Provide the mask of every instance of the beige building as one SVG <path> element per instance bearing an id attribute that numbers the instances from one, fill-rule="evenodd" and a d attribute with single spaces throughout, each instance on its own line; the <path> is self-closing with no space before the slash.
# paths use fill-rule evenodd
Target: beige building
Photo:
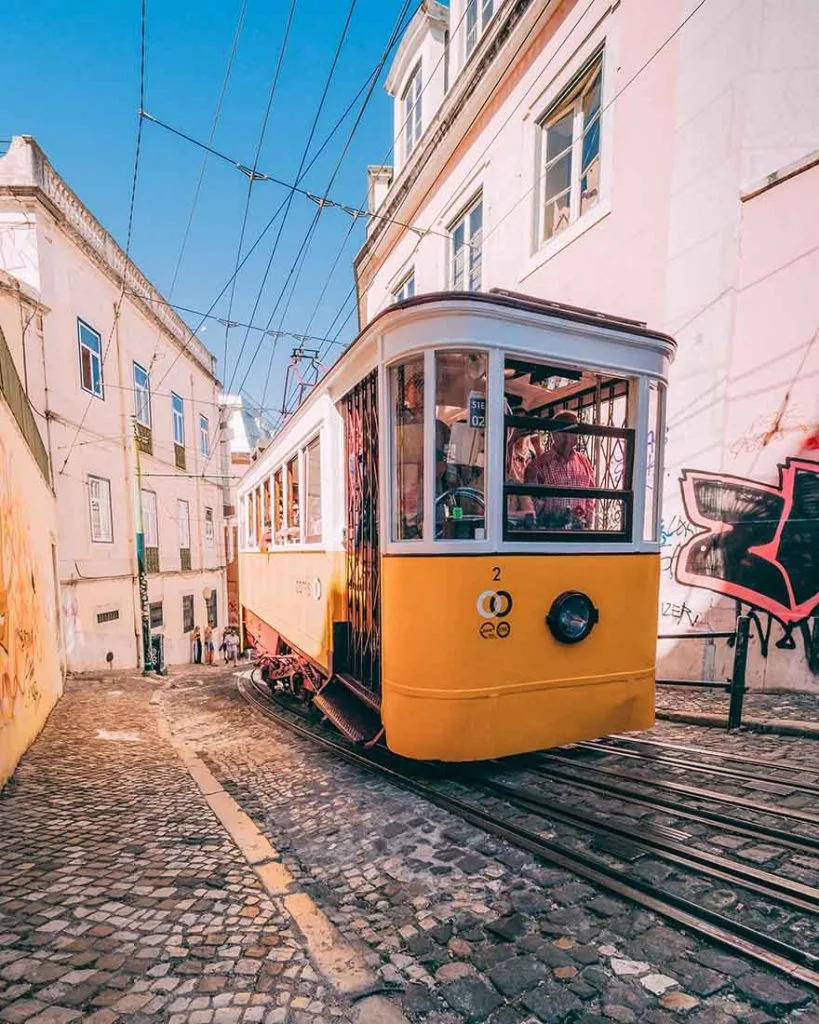
<path id="1" fill-rule="evenodd" d="M 406 31 L 386 83 L 395 103 L 394 168 L 375 166 L 368 171 L 372 216 L 356 265 L 361 326 L 389 305 L 420 293 L 501 288 L 643 321 L 676 337 L 679 349 L 669 383 L 663 500 L 660 632 L 675 633 L 731 629 L 738 610 L 753 617 L 748 676 L 751 685 L 819 691 L 819 329 L 815 288 L 819 275 L 819 5 L 813 0 L 582 0 L 452 0 L 448 7 L 425 0 Z M 733 654 L 725 644 L 672 639 L 660 646 L 660 672 L 666 676 L 726 678 Z"/>
<path id="2" fill-rule="evenodd" d="M 0 787 L 10 777 L 18 761 L 41 728 L 62 691 L 63 674 L 60 661 L 59 593 L 56 578 L 57 515 L 47 451 L 26 393 L 23 336 L 29 325 L 37 324 L 45 311 L 35 295 L 21 284 L 0 271 Z"/>
<path id="3" fill-rule="evenodd" d="M 151 632 L 169 664 L 190 661 L 193 626 L 225 625 L 223 449 L 219 420 L 219 386 L 213 357 L 55 171 L 33 138 L 17 136 L 0 162 L 0 267 L 8 273 L 6 289 L 19 300 L 21 376 L 50 456 L 57 502 L 59 587 L 67 669 L 77 671 L 142 665 L 142 617 L 138 583 L 136 538 L 140 506 L 144 525 Z M 24 313 L 23 289 L 38 305 L 34 317 Z"/>

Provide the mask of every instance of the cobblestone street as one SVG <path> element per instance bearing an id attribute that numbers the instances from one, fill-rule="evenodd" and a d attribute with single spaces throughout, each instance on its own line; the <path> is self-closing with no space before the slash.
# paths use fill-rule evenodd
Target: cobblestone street
<path id="1" fill-rule="evenodd" d="M 301 1022 L 354 1019 L 369 1000 L 356 1001 L 325 978 L 305 935 L 288 912 L 286 902 L 271 894 L 210 809 L 177 752 L 180 743 L 196 754 L 276 849 L 293 879 L 287 890 L 307 892 L 379 980 L 385 998 L 370 1022 L 408 1019 L 426 1024 L 520 1024 L 524 1022 L 758 1024 L 777 1019 L 803 1024 L 819 1020 L 816 1002 L 808 989 L 689 933 L 478 830 L 422 799 L 313 747 L 259 716 L 238 694 L 234 679 L 221 669 L 189 668 L 163 681 L 117 674 L 104 681 L 75 681 L 0 799 L 0 1022 L 55 1024 L 81 1019 L 108 1024 L 118 1019 L 200 1024 L 223 1021 Z M 660 723 L 651 737 L 816 767 L 815 741 L 778 736 L 735 735 L 683 724 Z M 793 855 L 784 861 L 752 840 L 736 840 L 730 853 L 816 883 L 817 858 Z M 633 869 L 635 876 L 665 870 L 661 861 L 643 858 Z M 649 786 L 658 769 L 649 762 L 633 768 Z M 734 894 L 715 885 L 712 898 L 727 907 Z M 590 807 L 604 808 L 605 798 L 579 790 Z M 635 821 L 656 821 L 646 810 Z"/>

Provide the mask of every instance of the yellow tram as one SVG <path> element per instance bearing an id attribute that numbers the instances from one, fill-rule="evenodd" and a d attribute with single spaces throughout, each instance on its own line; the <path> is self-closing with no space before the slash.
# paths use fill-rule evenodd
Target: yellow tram
<path id="1" fill-rule="evenodd" d="M 346 735 L 362 743 L 382 742 L 408 758 L 467 761 L 513 754 L 652 725 L 659 571 L 659 516 L 664 430 L 664 394 L 675 342 L 635 322 L 500 291 L 426 294 L 392 306 L 373 320 L 319 383 L 244 477 L 240 487 L 240 604 L 246 636 L 256 649 L 265 679 L 309 700 Z"/>

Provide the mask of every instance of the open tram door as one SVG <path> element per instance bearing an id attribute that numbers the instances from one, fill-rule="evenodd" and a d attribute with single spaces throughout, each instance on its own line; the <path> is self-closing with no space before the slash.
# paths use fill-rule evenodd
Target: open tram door
<path id="1" fill-rule="evenodd" d="M 361 379 L 341 400 L 339 406 L 344 428 L 344 606 L 345 620 L 334 624 L 333 651 L 333 675 L 316 700 L 318 706 L 347 736 L 360 742 L 376 741 L 381 735 L 380 710 L 381 686 L 381 619 L 380 594 L 378 369 Z"/>

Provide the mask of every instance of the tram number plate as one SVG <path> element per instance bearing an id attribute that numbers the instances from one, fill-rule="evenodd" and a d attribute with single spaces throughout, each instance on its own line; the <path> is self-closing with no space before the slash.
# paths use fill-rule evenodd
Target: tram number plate
<path id="1" fill-rule="evenodd" d="M 486 409 L 486 396 L 478 393 L 470 392 L 468 399 L 468 424 L 470 428 L 483 428 L 485 425 Z"/>

